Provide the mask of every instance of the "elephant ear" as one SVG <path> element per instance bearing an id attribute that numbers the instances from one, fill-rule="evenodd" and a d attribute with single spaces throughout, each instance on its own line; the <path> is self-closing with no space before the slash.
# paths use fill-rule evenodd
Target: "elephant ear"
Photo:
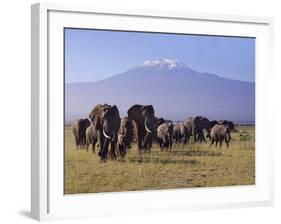
<path id="1" fill-rule="evenodd" d="M 99 104 L 95 106 L 92 110 L 89 115 L 90 120 L 92 121 L 92 125 L 94 126 L 96 130 L 100 130 L 102 128 L 101 119 L 102 113 L 102 109 L 104 105 Z"/>
<path id="2" fill-rule="evenodd" d="M 144 105 L 146 106 L 142 106 L 142 112 L 145 113 L 150 113 L 155 114 L 155 111 L 152 105 Z"/>
<path id="3" fill-rule="evenodd" d="M 93 122 L 95 118 L 95 117 L 100 116 L 101 110 L 102 105 L 100 104 L 99 104 L 95 106 L 92 110 L 89 115 L 90 120 Z"/>
<path id="4" fill-rule="evenodd" d="M 136 104 L 132 106 L 131 106 L 127 112 L 128 116 L 128 118 L 133 121 L 134 121 L 139 124 L 139 123 L 143 121 L 142 112 L 142 105 Z"/>

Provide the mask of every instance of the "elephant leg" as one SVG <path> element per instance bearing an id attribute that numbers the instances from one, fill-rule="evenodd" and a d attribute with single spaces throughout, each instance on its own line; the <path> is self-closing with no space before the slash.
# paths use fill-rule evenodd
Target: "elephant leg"
<path id="1" fill-rule="evenodd" d="M 76 150 L 78 150 L 78 139 L 79 138 L 75 137 L 75 142 Z"/>
<path id="2" fill-rule="evenodd" d="M 199 133 L 200 137 L 200 142 L 201 144 L 204 140 L 204 135 L 202 129 Z"/>
<path id="3" fill-rule="evenodd" d="M 164 140 L 163 145 L 163 150 L 164 152 L 167 151 L 167 144 Z"/>
<path id="4" fill-rule="evenodd" d="M 150 135 L 151 134 L 147 133 L 144 139 L 144 149 L 147 150 L 150 148 Z"/>
<path id="5" fill-rule="evenodd" d="M 78 136 L 77 143 L 77 148 L 79 151 L 80 147 L 80 143 L 81 141 L 79 137 Z"/>
<path id="6" fill-rule="evenodd" d="M 170 140 L 169 143 L 169 151 L 171 151 L 172 144 Z"/>
<path id="7" fill-rule="evenodd" d="M 187 142 L 187 138 L 185 134 L 183 137 L 183 142 L 185 146 Z"/>
<path id="8" fill-rule="evenodd" d="M 86 150 L 88 153 L 89 142 L 87 139 L 86 144 Z"/>
<path id="9" fill-rule="evenodd" d="M 127 148 L 126 144 L 123 144 L 122 147 L 122 151 L 119 153 L 121 153 L 121 157 L 124 158 L 125 157 L 127 152 Z"/>
<path id="10" fill-rule="evenodd" d="M 81 145 L 82 149 L 84 149 L 85 148 L 84 139 L 82 136 Z"/>
<path id="11" fill-rule="evenodd" d="M 194 136 L 194 143 L 198 142 L 200 139 L 198 134 L 197 132 Z"/>
<path id="12" fill-rule="evenodd" d="M 122 144 L 118 144 L 116 148 L 117 148 L 116 152 L 117 156 L 123 158 L 124 156 L 124 143 Z"/>
<path id="13" fill-rule="evenodd" d="M 167 136 L 165 140 L 165 145 L 166 151 L 169 151 L 169 138 Z"/>
<path id="14" fill-rule="evenodd" d="M 84 137 L 83 141 L 83 145 L 86 150 L 86 137 Z"/>
<path id="15" fill-rule="evenodd" d="M 104 145 L 104 141 L 105 141 L 104 137 L 101 131 L 98 131 L 98 137 L 99 151 L 99 156 L 102 151 Z"/>
<path id="16" fill-rule="evenodd" d="M 81 149 L 85 148 L 83 147 L 84 143 L 83 145 L 84 141 L 83 143 L 83 137 L 81 137 L 80 139 L 80 143 L 79 146 L 80 144 L 80 149 Z"/>
<path id="17" fill-rule="evenodd" d="M 144 137 L 143 144 L 143 148 L 146 149 L 147 147 L 148 136 L 147 135 Z"/>
<path id="18" fill-rule="evenodd" d="M 123 159 L 125 157 L 127 152 L 127 148 L 126 144 L 123 144 L 121 156 Z"/>
<path id="19" fill-rule="evenodd" d="M 202 133 L 202 139 L 205 143 L 206 142 L 205 135 L 204 137 L 204 132 L 202 131 L 201 135 Z"/>
<path id="20" fill-rule="evenodd" d="M 142 144 L 141 140 L 138 140 L 137 144 L 138 142 L 138 146 L 137 155 L 139 162 L 140 160 L 141 154 Z"/>
<path id="21" fill-rule="evenodd" d="M 137 158 L 140 163 L 141 159 L 141 153 L 142 145 L 143 135 L 142 135 L 140 130 L 138 130 L 138 132 L 136 136 L 137 136 L 137 140 L 136 138 L 138 146 L 137 151 Z"/>
<path id="22" fill-rule="evenodd" d="M 150 149 L 151 141 L 152 137 L 151 133 L 147 133 L 144 139 L 144 149 Z"/>
<path id="23" fill-rule="evenodd" d="M 105 139 L 103 143 L 102 149 L 100 150 L 99 155 L 101 159 L 101 160 L 105 162 L 105 161 L 107 157 L 109 142 L 111 142 L 107 139 Z"/>
<path id="24" fill-rule="evenodd" d="M 159 143 L 160 145 L 160 150 L 163 151 L 164 149 L 164 143 L 162 139 L 161 139 Z"/>
<path id="25" fill-rule="evenodd" d="M 213 144 L 214 142 L 214 139 L 211 139 L 211 142 L 209 147 L 210 149 Z"/>
<path id="26" fill-rule="evenodd" d="M 230 142 L 231 138 L 230 132 L 228 135 L 228 144 Z"/>
<path id="27" fill-rule="evenodd" d="M 223 139 L 220 139 L 219 144 L 220 149 L 222 147 L 222 143 Z"/>
<path id="28" fill-rule="evenodd" d="M 194 144 L 195 142 L 196 144 L 196 138 L 197 132 L 194 128 L 193 133 Z"/>
<path id="29" fill-rule="evenodd" d="M 187 135 L 186 138 L 186 143 L 191 143 L 189 142 L 190 136 L 190 135 Z"/>
<path id="30" fill-rule="evenodd" d="M 119 157 L 123 158 L 123 150 L 124 144 L 118 144 L 117 142 L 116 149 L 116 153 L 117 157 Z"/>
<path id="31" fill-rule="evenodd" d="M 114 143 L 112 140 L 111 145 L 110 151 L 111 159 L 114 160 L 117 158 L 116 152 L 116 148 L 115 145 L 116 147 L 115 141 Z"/>
<path id="32" fill-rule="evenodd" d="M 95 146 L 97 141 L 95 140 L 93 140 L 92 143 L 92 153 L 95 153 Z"/>
<path id="33" fill-rule="evenodd" d="M 82 149 L 82 139 L 83 138 L 79 137 L 79 148 Z"/>
<path id="34" fill-rule="evenodd" d="M 217 149 L 218 140 L 216 140 L 215 148 L 216 147 Z"/>
<path id="35" fill-rule="evenodd" d="M 149 139 L 149 150 L 151 153 L 151 150 L 153 142 L 153 136 L 151 135 Z"/>
<path id="36" fill-rule="evenodd" d="M 227 146 L 228 149 L 229 146 L 229 140 L 228 142 L 227 138 L 225 138 L 225 142 Z"/>

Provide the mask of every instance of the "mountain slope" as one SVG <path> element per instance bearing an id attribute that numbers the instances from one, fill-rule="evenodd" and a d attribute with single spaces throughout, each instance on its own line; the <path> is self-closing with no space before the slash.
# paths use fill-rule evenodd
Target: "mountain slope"
<path id="1" fill-rule="evenodd" d="M 125 72 L 97 82 L 89 83 L 73 83 L 65 85 L 65 101 L 66 121 L 70 121 L 76 117 L 87 116 L 94 105 L 101 103 L 117 104 L 122 117 L 126 114 L 127 109 L 133 104 L 153 104 L 157 115 L 173 120 L 182 120 L 188 117 L 200 114 L 208 117 L 211 119 L 230 119 L 239 122 L 254 122 L 255 118 L 255 84 L 250 82 L 240 81 L 223 78 L 213 74 L 196 72 L 178 61 L 169 59 L 148 61 Z"/>

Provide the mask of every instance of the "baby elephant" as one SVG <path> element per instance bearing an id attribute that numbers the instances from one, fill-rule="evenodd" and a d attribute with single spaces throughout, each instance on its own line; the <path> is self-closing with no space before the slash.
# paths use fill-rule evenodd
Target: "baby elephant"
<path id="1" fill-rule="evenodd" d="M 97 132 L 94 128 L 93 125 L 90 125 L 86 130 L 86 149 L 88 152 L 88 148 L 91 143 L 92 145 L 92 152 L 95 153 L 95 146 L 98 140 Z"/>
<path id="2" fill-rule="evenodd" d="M 124 158 L 127 152 L 127 148 L 128 144 L 127 143 L 126 136 L 124 134 L 120 134 L 118 135 L 117 146 L 117 152 L 118 156 L 121 156 L 119 157 Z"/>
<path id="3" fill-rule="evenodd" d="M 224 139 L 227 146 L 227 147 L 229 146 L 230 138 L 231 138 L 230 134 L 231 128 L 230 129 L 229 125 L 217 124 L 212 128 L 210 135 L 211 142 L 210 147 L 212 146 L 215 141 L 216 143 L 216 148 L 219 141 L 220 145 L 220 149 L 223 141 Z"/>
<path id="4" fill-rule="evenodd" d="M 157 136 L 159 141 L 160 147 L 160 149 L 163 151 L 166 147 L 166 150 L 172 151 L 171 150 L 173 142 L 173 124 L 169 122 L 160 125 L 159 126 L 157 129 Z"/>

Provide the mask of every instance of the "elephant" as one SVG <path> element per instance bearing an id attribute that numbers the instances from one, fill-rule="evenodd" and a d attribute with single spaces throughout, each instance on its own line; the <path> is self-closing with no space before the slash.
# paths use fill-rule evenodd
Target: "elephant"
<path id="1" fill-rule="evenodd" d="M 86 144 L 86 129 L 90 126 L 90 122 L 87 118 L 85 119 L 78 119 L 74 121 L 73 120 L 72 126 L 72 130 L 74 135 L 76 148 L 77 150 L 80 145 L 80 148 L 84 148 Z"/>
<path id="2" fill-rule="evenodd" d="M 184 124 L 183 122 L 179 122 L 174 124 L 173 135 L 174 141 L 175 139 L 175 144 L 179 144 L 182 143 L 186 144 L 189 139 L 189 137 L 190 133 L 188 132 L 187 128 Z"/>
<path id="3" fill-rule="evenodd" d="M 203 141 L 205 142 L 206 140 L 204 136 L 204 130 L 206 130 L 208 134 L 209 132 L 210 134 L 209 120 L 208 118 L 201 116 L 197 116 L 193 118 L 193 117 L 188 118 L 184 123 L 184 124 L 189 132 L 192 133 L 193 138 L 195 143 L 196 143 L 198 139 L 201 143 Z"/>
<path id="4" fill-rule="evenodd" d="M 158 126 L 157 131 L 157 136 L 159 141 L 160 147 L 160 149 L 163 151 L 166 147 L 167 152 L 168 150 L 171 151 L 173 142 L 173 127 L 174 127 L 173 123 L 169 122 L 166 122 Z"/>
<path id="5" fill-rule="evenodd" d="M 127 117 L 125 117 L 121 119 L 120 128 L 119 127 L 118 138 L 117 147 L 120 153 L 121 157 L 124 157 L 128 148 L 129 150 L 131 147 L 131 143 L 133 142 L 134 138 L 134 130 L 132 121 Z M 125 153 L 121 153 L 124 151 L 125 151 Z"/>
<path id="6" fill-rule="evenodd" d="M 86 129 L 86 149 L 88 152 L 88 148 L 91 143 L 92 145 L 92 152 L 95 153 L 95 146 L 98 140 L 98 136 L 97 132 L 92 124 Z"/>
<path id="7" fill-rule="evenodd" d="M 100 146 L 100 150 L 98 154 L 99 155 L 102 162 L 106 162 L 109 144 L 110 143 L 111 143 L 110 154 L 111 159 L 116 159 L 116 148 L 118 133 L 120 126 L 120 118 L 119 111 L 116 105 L 110 106 L 112 105 L 104 104 L 97 104 L 92 110 L 89 115 L 90 120 L 91 119 L 93 127 L 97 131 L 98 141 Z"/>
<path id="8" fill-rule="evenodd" d="M 140 160 L 140 154 L 142 149 L 146 149 L 152 145 L 148 144 L 151 142 L 155 131 L 156 122 L 155 113 L 154 109 L 152 105 L 143 105 L 135 104 L 129 108 L 127 112 L 128 116 L 129 119 L 133 122 L 137 140 L 138 154 L 138 160 Z"/>
<path id="9" fill-rule="evenodd" d="M 216 143 L 216 148 L 218 141 L 220 144 L 220 148 L 221 148 L 223 140 L 225 140 L 227 147 L 229 147 L 229 143 L 231 138 L 230 133 L 231 129 L 229 125 L 220 124 L 216 124 L 212 129 L 210 134 L 211 138 L 211 143 L 209 147 L 211 147 L 215 141 Z"/>

